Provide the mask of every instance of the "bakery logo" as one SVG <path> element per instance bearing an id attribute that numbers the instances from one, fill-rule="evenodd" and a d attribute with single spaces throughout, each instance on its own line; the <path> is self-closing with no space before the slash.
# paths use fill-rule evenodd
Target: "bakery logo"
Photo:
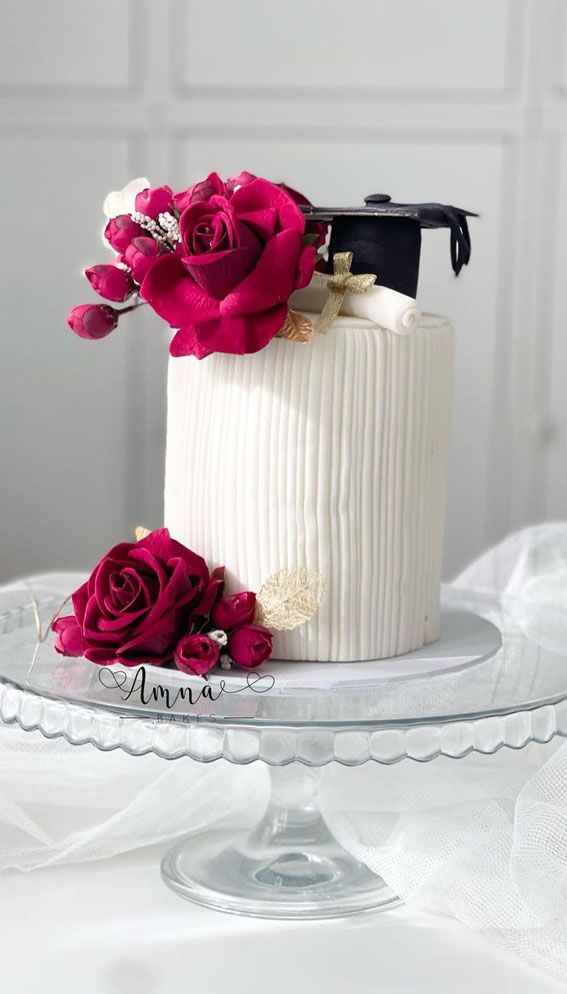
<path id="1" fill-rule="evenodd" d="M 224 695 L 234 695 L 248 690 L 256 694 L 263 694 L 271 691 L 275 684 L 275 678 L 271 674 L 252 671 L 247 673 L 245 682 L 237 686 L 229 686 L 223 677 L 213 685 L 205 679 L 200 686 L 184 686 L 180 687 L 164 686 L 149 680 L 146 667 L 141 665 L 136 670 L 132 680 L 130 671 L 101 667 L 98 672 L 99 681 L 106 690 L 117 690 L 123 703 L 129 702 L 146 706 L 160 706 L 171 712 L 181 701 L 193 707 L 203 701 L 215 702 Z M 173 720 L 183 720 L 183 715 L 170 715 Z M 207 720 L 214 720 L 214 716 L 207 715 Z"/>

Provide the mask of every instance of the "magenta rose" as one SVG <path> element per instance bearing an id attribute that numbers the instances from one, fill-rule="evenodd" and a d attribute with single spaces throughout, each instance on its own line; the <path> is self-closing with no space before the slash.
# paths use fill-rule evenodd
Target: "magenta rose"
<path id="1" fill-rule="evenodd" d="M 183 200 L 176 198 L 177 207 L 186 202 L 179 222 L 182 241 L 177 251 L 160 256 L 150 268 L 141 286 L 141 294 L 161 317 L 178 330 L 171 343 L 171 354 L 177 356 L 191 354 L 201 358 L 215 351 L 236 354 L 253 353 L 266 346 L 281 328 L 287 315 L 287 303 L 293 291 L 308 284 L 314 271 L 315 249 L 303 243 L 305 224 L 302 213 L 289 195 L 280 187 L 260 178 L 252 179 L 231 192 L 213 173 L 205 182 L 206 188 L 200 191 L 195 187 L 185 192 Z"/>
<path id="2" fill-rule="evenodd" d="M 272 635 L 267 629 L 258 625 L 248 624 L 235 629 L 230 635 L 228 641 L 228 652 L 234 663 L 244 668 L 255 668 L 270 657 L 273 649 Z"/>
<path id="3" fill-rule="evenodd" d="M 96 340 L 106 337 L 117 327 L 120 311 L 108 305 L 98 304 L 77 305 L 72 309 L 67 318 L 67 324 L 79 337 L 90 340 Z"/>
<path id="4" fill-rule="evenodd" d="M 205 634 L 192 634 L 181 639 L 175 651 L 174 658 L 177 668 L 184 672 L 202 676 L 214 667 L 218 661 L 220 653 L 219 644 Z"/>
<path id="5" fill-rule="evenodd" d="M 225 578 L 225 567 L 218 567 L 213 570 L 210 575 L 210 581 L 200 600 L 195 613 L 197 617 L 201 618 L 207 615 L 209 615 L 214 606 L 223 594 Z"/>
<path id="6" fill-rule="evenodd" d="M 85 269 L 85 274 L 95 292 L 104 298 L 116 302 L 123 302 L 131 296 L 135 289 L 134 280 L 129 272 L 114 265 L 102 264 Z"/>
<path id="7" fill-rule="evenodd" d="M 174 195 L 174 206 L 180 215 L 187 207 L 196 202 L 207 201 L 214 195 L 225 195 L 227 192 L 227 186 L 216 172 L 213 172 L 204 180 L 191 185 L 186 190 Z"/>
<path id="8" fill-rule="evenodd" d="M 243 591 L 243 592 L 221 598 L 211 611 L 211 620 L 219 629 L 228 630 L 253 620 L 256 602 L 256 595 L 252 592 Z"/>
<path id="9" fill-rule="evenodd" d="M 202 558 L 171 538 L 166 528 L 151 533 L 136 543 L 121 543 L 110 550 L 97 565 L 86 583 L 72 595 L 74 616 L 59 619 L 52 625 L 57 635 L 55 648 L 64 655 L 83 655 L 88 659 L 103 666 L 116 662 L 126 666 L 134 666 L 142 663 L 160 665 L 171 661 L 177 644 L 190 627 L 191 619 L 198 614 L 200 600 L 209 589 L 211 580 L 206 563 Z"/>
<path id="10" fill-rule="evenodd" d="M 153 219 L 157 219 L 161 213 L 171 212 L 173 208 L 173 193 L 169 186 L 165 185 L 157 188 L 147 188 L 136 195 L 135 202 L 135 207 L 136 211 Z"/>
<path id="11" fill-rule="evenodd" d="M 56 633 L 55 648 L 59 653 L 68 656 L 81 656 L 86 648 L 83 638 L 81 629 L 75 617 L 73 616 L 67 616 L 56 619 L 52 625 L 52 630 Z"/>
<path id="12" fill-rule="evenodd" d="M 125 250 L 123 257 L 125 263 L 131 269 L 134 279 L 137 284 L 141 284 L 154 262 L 165 250 L 155 239 L 149 236 L 136 236 Z"/>
<path id="13" fill-rule="evenodd" d="M 130 215 L 119 215 L 109 220 L 104 231 L 104 236 L 111 246 L 119 255 L 123 255 L 132 242 L 134 238 L 144 236 L 146 231 L 137 223 L 133 221 Z"/>
<path id="14" fill-rule="evenodd" d="M 248 225 L 241 221 L 226 197 L 214 196 L 207 202 L 198 202 L 191 205 L 183 212 L 180 221 L 180 231 L 183 249 L 183 262 L 186 270 L 199 286 L 210 296 L 220 300 L 230 292 L 254 267 L 263 249 L 261 240 Z"/>

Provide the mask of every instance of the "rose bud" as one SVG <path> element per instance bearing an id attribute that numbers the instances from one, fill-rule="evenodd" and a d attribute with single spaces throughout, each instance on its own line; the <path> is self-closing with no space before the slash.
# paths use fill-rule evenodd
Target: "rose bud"
<path id="1" fill-rule="evenodd" d="M 72 309 L 67 318 L 67 324 L 79 337 L 91 340 L 104 338 L 108 335 L 117 327 L 120 311 L 108 305 L 94 305 L 78 305 Z"/>
<path id="2" fill-rule="evenodd" d="M 257 178 L 254 174 L 244 170 L 234 177 L 227 179 L 225 185 L 228 195 L 230 196 L 239 188 L 251 182 Z"/>
<path id="3" fill-rule="evenodd" d="M 244 625 L 232 631 L 228 641 L 228 652 L 234 663 L 244 668 L 255 668 L 270 657 L 273 648 L 272 635 L 268 630 L 258 625 Z"/>
<path id="4" fill-rule="evenodd" d="M 175 649 L 174 660 L 177 668 L 184 672 L 199 675 L 204 675 L 215 666 L 219 659 L 220 649 L 218 644 L 206 635 L 198 634 L 193 634 L 182 638 Z"/>
<path id="5" fill-rule="evenodd" d="M 171 212 L 173 207 L 173 193 L 169 185 L 156 188 L 149 188 L 142 191 L 136 195 L 135 202 L 135 210 L 156 220 L 161 213 Z"/>
<path id="6" fill-rule="evenodd" d="M 123 302 L 131 296 L 135 289 L 135 285 L 131 275 L 125 270 L 113 265 L 102 264 L 93 266 L 85 270 L 85 274 L 95 292 L 105 299 L 117 302 Z"/>
<path id="7" fill-rule="evenodd" d="M 124 255 L 124 259 L 126 263 L 132 271 L 136 283 L 141 284 L 150 267 L 162 252 L 163 250 L 159 244 L 151 237 L 139 236 L 134 238 L 125 251 Z"/>
<path id="8" fill-rule="evenodd" d="M 178 212 L 181 213 L 192 203 L 209 200 L 213 195 L 224 196 L 225 192 L 225 184 L 217 173 L 213 172 L 205 180 L 193 184 L 185 190 L 174 195 L 174 204 Z"/>
<path id="9" fill-rule="evenodd" d="M 133 221 L 129 215 L 120 215 L 109 220 L 104 231 L 104 236 L 113 249 L 120 254 L 124 253 L 135 237 L 144 235 L 144 230 L 140 225 Z"/>
<path id="10" fill-rule="evenodd" d="M 55 650 L 59 653 L 68 656 L 78 657 L 82 655 L 84 650 L 84 645 L 81 628 L 74 615 L 57 618 L 51 626 L 56 635 L 56 639 L 54 645 Z"/>
<path id="11" fill-rule="evenodd" d="M 215 604 L 211 613 L 211 619 L 214 624 L 222 629 L 228 630 L 252 621 L 254 616 L 256 597 L 254 592 L 243 592 L 224 597 Z"/>

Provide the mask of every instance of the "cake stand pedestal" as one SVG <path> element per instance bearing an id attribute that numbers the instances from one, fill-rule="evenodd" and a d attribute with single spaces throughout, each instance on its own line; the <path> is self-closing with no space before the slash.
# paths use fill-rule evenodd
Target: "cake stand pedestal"
<path id="1" fill-rule="evenodd" d="M 385 882 L 347 852 L 332 835 L 318 806 L 319 769 L 332 761 L 352 767 L 371 761 L 389 765 L 408 759 L 425 763 L 442 755 L 458 759 L 473 751 L 490 755 L 503 747 L 520 749 L 529 742 L 548 742 L 556 735 L 567 735 L 567 649 L 555 646 L 544 632 L 545 646 L 522 632 L 505 613 L 489 621 L 448 602 L 443 613 L 443 634 L 438 643 L 396 660 L 351 664 L 268 664 L 261 672 L 214 674 L 204 695 L 202 680 L 152 667 L 123 670 L 57 656 L 49 640 L 37 647 L 30 590 L 23 583 L 20 591 L 11 589 L 9 602 L 0 614 L 0 719 L 77 744 L 90 743 L 103 750 L 121 748 L 134 756 L 151 752 L 168 759 L 187 756 L 204 763 L 223 759 L 238 765 L 261 760 L 270 767 L 271 797 L 261 821 L 249 831 L 216 830 L 194 834 L 177 844 L 163 860 L 162 873 L 167 884 L 183 897 L 224 911 L 258 917 L 307 919 L 335 917 L 393 906 L 397 899 Z M 59 575 L 35 579 L 36 598 L 42 618 L 48 619 L 78 579 Z"/>
<path id="2" fill-rule="evenodd" d="M 321 918 L 334 917 L 395 905 L 400 901 L 383 880 L 362 863 L 353 858 L 333 837 L 320 811 L 318 800 L 318 783 L 320 770 L 293 763 L 288 766 L 270 768 L 271 789 L 269 802 L 263 818 L 250 832 L 235 837 L 233 831 L 201 832 L 181 841 L 167 854 L 162 863 L 162 877 L 173 890 L 191 900 L 220 910 L 257 917 L 289 918 Z"/>

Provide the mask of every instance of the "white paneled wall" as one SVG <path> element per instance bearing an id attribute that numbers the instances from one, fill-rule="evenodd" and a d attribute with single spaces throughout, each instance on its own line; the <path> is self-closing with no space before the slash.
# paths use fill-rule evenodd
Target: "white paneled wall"
<path id="1" fill-rule="evenodd" d="M 245 168 L 297 186 L 317 202 L 357 203 L 369 192 L 386 192 L 400 200 L 445 200 L 483 213 L 472 226 L 474 258 L 457 281 L 450 270 L 447 232 L 425 232 L 420 293 L 423 307 L 451 315 L 456 331 L 455 402 L 446 560 L 448 573 L 512 528 L 546 517 L 567 517 L 567 344 L 563 272 L 567 271 L 567 4 L 562 0 L 353 0 L 306 0 L 273 6 L 261 0 L 218 0 L 214 6 L 191 0 L 3 0 L 0 16 L 1 197 L 3 208 L 0 388 L 0 578 L 44 568 L 86 565 L 140 521 L 156 526 L 161 521 L 167 333 L 150 314 L 100 343 L 79 342 L 64 326 L 70 305 L 92 299 L 79 268 L 106 258 L 98 236 L 103 195 L 135 175 L 147 174 L 157 183 L 187 184 L 213 167 L 226 175 Z"/>

